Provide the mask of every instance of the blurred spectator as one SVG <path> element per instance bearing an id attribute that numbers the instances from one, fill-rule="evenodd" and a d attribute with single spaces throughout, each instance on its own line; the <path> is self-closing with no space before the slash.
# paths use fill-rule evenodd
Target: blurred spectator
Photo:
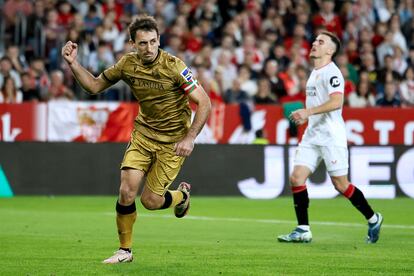
<path id="1" fill-rule="evenodd" d="M 393 70 L 399 73 L 400 76 L 402 76 L 406 70 L 408 66 L 408 64 L 406 59 L 403 55 L 403 52 L 401 48 L 397 45 L 394 46 L 393 64 Z"/>
<path id="2" fill-rule="evenodd" d="M 262 76 L 269 81 L 270 87 L 272 94 L 274 94 L 275 98 L 280 98 L 287 95 L 287 94 L 284 82 L 281 78 L 278 77 L 278 64 L 275 60 L 269 59 L 265 64 L 263 69 Z"/>
<path id="3" fill-rule="evenodd" d="M 347 68 L 348 72 L 348 79 L 352 81 L 355 85 L 358 81 L 358 73 L 354 65 L 350 63 L 349 62 L 348 57 L 345 52 L 342 52 L 338 53 L 335 60 L 338 67 L 340 67 L 344 66 Z"/>
<path id="4" fill-rule="evenodd" d="M 269 140 L 265 137 L 264 130 L 262 129 L 260 129 L 255 132 L 255 138 L 252 143 L 253 144 L 261 145 L 265 145 L 269 144 Z"/>
<path id="5" fill-rule="evenodd" d="M 300 24 L 296 24 L 298 25 L 295 25 L 293 35 L 285 39 L 284 44 L 286 51 L 287 56 L 291 59 L 293 54 L 292 51 L 295 47 L 299 48 L 299 53 L 301 57 L 302 60 L 308 60 L 309 52 L 310 54 L 311 45 L 305 38 L 305 26 Z"/>
<path id="6" fill-rule="evenodd" d="M 221 42 L 219 46 L 215 47 L 212 51 L 211 59 L 212 61 L 213 66 L 216 66 L 218 63 L 220 58 L 219 58 L 222 52 L 225 51 L 229 53 L 231 56 L 234 51 L 234 41 L 231 35 L 224 35 L 221 40 Z"/>
<path id="7" fill-rule="evenodd" d="M 312 20 L 313 26 L 315 28 L 318 26 L 325 26 L 327 30 L 334 33 L 341 39 L 343 30 L 342 24 L 340 18 L 334 11 L 335 5 L 335 1 L 331 0 L 322 0 L 318 2 L 319 6 L 319 12 L 314 16 Z"/>
<path id="8" fill-rule="evenodd" d="M 19 47 L 16 45 L 11 45 L 7 48 L 6 53 L 6 55 L 10 60 L 12 64 L 14 70 L 19 73 L 22 73 L 27 70 L 28 66 L 27 62 L 26 61 L 25 55 L 21 54 L 20 53 Z"/>
<path id="9" fill-rule="evenodd" d="M 375 82 L 377 81 L 378 76 L 377 68 L 375 64 L 375 58 L 373 54 L 365 54 L 362 58 L 361 56 L 362 62 L 360 72 L 363 71 L 367 72 L 370 82 L 374 83 Z"/>
<path id="10" fill-rule="evenodd" d="M 258 2 L 254 0 L 248 0 L 246 7 L 243 19 L 243 29 L 245 33 L 251 33 L 259 35 L 260 33 L 262 21 L 261 14 L 261 4 Z"/>
<path id="11" fill-rule="evenodd" d="M 408 56 L 407 58 L 407 61 L 410 66 L 414 66 L 414 44 L 410 47 Z"/>
<path id="12" fill-rule="evenodd" d="M 237 67 L 232 63 L 231 62 L 232 55 L 230 51 L 222 51 L 217 61 L 216 60 L 217 64 L 212 66 L 213 70 L 219 70 L 222 77 L 220 86 L 224 89 L 221 89 L 224 91 L 230 88 L 232 81 L 236 78 L 238 74 Z"/>
<path id="13" fill-rule="evenodd" d="M 74 14 L 72 10 L 72 7 L 70 3 L 66 1 L 60 1 L 62 2 L 58 3 L 58 23 L 64 27 L 67 28 L 71 25 L 74 20 Z"/>
<path id="14" fill-rule="evenodd" d="M 252 59 L 253 63 L 251 69 L 256 71 L 260 71 L 262 69 L 262 65 L 264 61 L 264 57 L 262 52 L 258 49 L 256 43 L 256 39 L 254 35 L 250 33 L 248 33 L 244 36 L 243 41 L 243 45 L 240 47 L 236 48 L 235 53 L 235 62 L 239 65 L 240 65 L 246 62 L 245 61 L 246 55 L 250 55 Z"/>
<path id="15" fill-rule="evenodd" d="M 236 15 L 240 13 L 244 9 L 244 5 L 243 0 L 229 0 L 227 1 L 217 1 L 218 3 L 219 11 L 224 25 L 229 21 Z"/>
<path id="16" fill-rule="evenodd" d="M 10 30 L 14 27 L 18 20 L 20 15 L 26 16 L 26 17 L 33 13 L 33 1 L 27 0 L 6 0 L 2 9 L 2 13 L 4 17 L 6 20 L 6 28 Z"/>
<path id="17" fill-rule="evenodd" d="M 374 6 L 377 14 L 377 16 L 380 22 L 386 22 L 390 20 L 392 13 L 393 15 L 396 11 L 396 9 L 395 2 L 392 0 L 376 0 L 372 2 L 374 2 Z"/>
<path id="18" fill-rule="evenodd" d="M 402 50 L 404 55 L 406 55 L 408 50 L 407 43 L 407 42 L 401 30 L 400 19 L 398 14 L 393 14 L 389 22 L 389 29 L 393 34 L 392 41 L 394 45 L 398 45 L 401 49 Z"/>
<path id="19" fill-rule="evenodd" d="M 250 69 L 248 66 L 244 65 L 242 65 L 239 69 L 239 77 L 241 84 L 241 89 L 245 91 L 250 96 L 248 97 L 253 97 L 257 92 L 258 89 L 257 82 L 255 81 L 251 78 L 252 74 Z"/>
<path id="20" fill-rule="evenodd" d="M 351 92 L 348 96 L 347 101 L 349 106 L 352 107 L 358 108 L 375 106 L 376 102 L 375 103 L 375 98 L 372 92 L 371 84 L 367 81 L 360 81 L 358 85 L 356 91 Z"/>
<path id="21" fill-rule="evenodd" d="M 37 0 L 39 1 L 34 1 L 34 11 L 27 18 L 27 41 L 26 41 L 28 49 L 26 49 L 26 52 L 33 51 L 36 49 L 33 49 L 40 46 L 35 46 L 36 41 L 35 40 L 39 35 L 39 33 L 46 22 L 46 16 L 45 3 L 44 5 L 45 0 Z M 41 54 L 39 53 L 35 53 L 39 55 Z"/>
<path id="22" fill-rule="evenodd" d="M 21 91 L 16 88 L 14 80 L 9 76 L 6 76 L 3 81 L 3 84 L 1 85 L 0 102 L 1 103 L 21 103 L 23 100 L 23 95 Z"/>
<path id="23" fill-rule="evenodd" d="M 400 100 L 398 96 L 398 91 L 396 86 L 395 81 L 387 81 L 385 84 L 384 93 L 378 96 L 377 98 L 376 105 L 378 106 L 382 106 L 399 107 L 401 104 Z"/>
<path id="24" fill-rule="evenodd" d="M 23 73 L 22 75 L 21 73 L 22 86 L 21 90 L 23 95 L 23 101 L 40 101 L 41 99 L 40 93 L 39 89 L 35 86 L 33 86 L 31 79 L 28 73 Z"/>
<path id="25" fill-rule="evenodd" d="M 13 64 L 10 58 L 6 56 L 5 56 L 0 59 L 0 87 L 3 86 L 4 79 L 9 76 L 13 81 L 14 79 L 15 87 L 20 90 L 21 85 L 21 81 L 19 73 L 15 70 L 13 68 Z"/>
<path id="26" fill-rule="evenodd" d="M 103 28 L 102 33 L 102 40 L 110 44 L 112 49 L 114 46 L 115 40 L 117 39 L 120 33 L 118 28 L 116 24 L 115 23 L 115 17 L 113 12 L 112 11 L 107 14 L 106 14 L 103 20 L 102 27 Z"/>
<path id="27" fill-rule="evenodd" d="M 245 91 L 241 89 L 241 83 L 240 79 L 237 78 L 232 81 L 232 87 L 226 90 L 224 94 L 224 99 L 225 103 L 231 104 L 232 103 L 238 103 L 247 102 L 250 100 L 249 96 Z"/>
<path id="28" fill-rule="evenodd" d="M 401 82 L 399 87 L 401 96 L 402 104 L 403 106 L 408 107 L 414 107 L 414 67 L 410 65 L 406 70 L 404 74 L 404 80 Z"/>
<path id="29" fill-rule="evenodd" d="M 86 17 L 90 11 L 90 9 L 92 9 L 96 12 L 96 16 L 100 18 L 101 20 L 103 17 L 103 13 L 102 6 L 100 2 L 101 1 L 93 0 L 88 0 L 84 1 L 81 1 L 77 7 L 78 8 L 78 12 L 84 17 Z"/>
<path id="30" fill-rule="evenodd" d="M 346 66 L 340 66 L 339 68 L 343 76 L 345 81 L 344 86 L 344 100 L 346 105 L 348 97 L 351 93 L 356 91 L 356 89 L 355 85 L 349 78 L 349 74 L 348 70 Z"/>
<path id="31" fill-rule="evenodd" d="M 88 70 L 94 74 L 96 76 L 100 74 L 106 68 L 115 63 L 115 58 L 111 49 L 106 42 L 102 41 L 100 41 L 97 50 L 92 52 L 89 57 L 88 66 L 87 65 Z"/>
<path id="32" fill-rule="evenodd" d="M 123 6 L 115 0 L 103 0 L 102 8 L 105 19 L 109 14 L 111 18 L 111 22 L 115 23 L 116 27 L 119 31 L 121 29 L 120 20 L 123 15 L 124 11 Z"/>
<path id="33" fill-rule="evenodd" d="M 401 24 L 403 24 L 409 21 L 413 18 L 414 6 L 413 1 L 409 0 L 401 0 L 399 3 L 398 8 L 398 12 L 400 19 Z"/>
<path id="34" fill-rule="evenodd" d="M 372 40 L 372 43 L 375 48 L 383 42 L 387 32 L 387 24 L 385 23 L 379 22 L 373 27 L 375 28 L 374 33 Z"/>
<path id="35" fill-rule="evenodd" d="M 273 49 L 273 50 L 270 54 L 269 59 L 273 59 L 277 61 L 279 71 L 284 71 L 287 69 L 290 62 L 290 59 L 287 57 L 285 49 L 283 45 L 281 44 L 276 44 Z"/>
<path id="36" fill-rule="evenodd" d="M 414 44 L 414 16 L 412 16 L 411 19 L 404 23 L 402 27 L 402 31 L 406 40 L 407 44 L 411 45 L 412 47 Z"/>
<path id="37" fill-rule="evenodd" d="M 28 72 L 27 72 L 30 78 L 31 85 L 33 89 L 38 89 L 40 93 L 41 99 L 46 99 L 47 95 L 47 90 L 49 86 L 50 82 L 48 73 L 46 70 L 44 62 L 42 58 L 35 58 L 30 62 L 30 66 Z"/>
<path id="38" fill-rule="evenodd" d="M 97 26 L 101 24 L 102 22 L 102 16 L 101 18 L 98 14 L 97 6 L 93 4 L 89 6 L 87 13 L 83 18 L 84 22 L 85 31 L 89 32 L 93 32 Z"/>
<path id="39" fill-rule="evenodd" d="M 379 45 L 376 49 L 376 51 L 378 63 L 379 66 L 382 67 L 384 66 L 384 60 L 386 55 L 390 55 L 392 56 L 394 54 L 394 50 L 393 35 L 392 31 L 388 30 L 385 34 L 384 40 Z"/>
<path id="40" fill-rule="evenodd" d="M 394 70 L 394 63 L 393 56 L 389 55 L 386 55 L 384 61 L 384 66 L 378 70 L 377 79 L 376 89 L 377 93 L 383 93 L 385 83 L 390 81 L 394 82 L 395 81 L 400 81 L 401 77 L 401 76 L 398 72 Z"/>
<path id="41" fill-rule="evenodd" d="M 255 104 L 275 104 L 276 100 L 275 96 L 271 93 L 269 81 L 265 78 L 260 78 L 258 81 L 258 90 L 256 94 L 253 99 Z"/>
<path id="42" fill-rule="evenodd" d="M 48 95 L 47 99 L 50 101 L 73 100 L 74 98 L 74 94 L 72 90 L 67 87 L 64 83 L 64 77 L 63 72 L 59 70 L 56 70 L 51 72 L 51 80 L 50 85 L 48 89 Z"/>
<path id="43" fill-rule="evenodd" d="M 45 54 L 49 63 L 47 65 L 52 64 L 55 69 L 60 58 L 60 48 L 67 34 L 65 27 L 59 23 L 58 18 L 58 12 L 52 9 L 48 11 L 47 16 L 47 21 L 44 30 L 46 38 L 46 52 Z"/>

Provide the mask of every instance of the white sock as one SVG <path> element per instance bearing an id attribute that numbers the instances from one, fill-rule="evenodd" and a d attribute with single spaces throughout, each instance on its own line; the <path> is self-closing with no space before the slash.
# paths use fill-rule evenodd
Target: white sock
<path id="1" fill-rule="evenodd" d="M 305 231 L 310 231 L 310 226 L 308 225 L 298 225 L 297 228 L 299 228 Z"/>
<path id="2" fill-rule="evenodd" d="M 368 218 L 368 223 L 373 224 L 377 222 L 378 221 L 378 217 L 375 213 L 369 220 Z"/>

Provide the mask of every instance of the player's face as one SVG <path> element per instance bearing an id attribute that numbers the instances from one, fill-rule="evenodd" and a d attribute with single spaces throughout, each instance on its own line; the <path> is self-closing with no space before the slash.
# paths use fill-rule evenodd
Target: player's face
<path id="1" fill-rule="evenodd" d="M 325 35 L 318 35 L 314 42 L 312 43 L 312 47 L 309 55 L 311 59 L 312 58 L 319 58 L 331 52 L 333 47 L 332 43 L 333 44 L 329 37 Z"/>
<path id="2" fill-rule="evenodd" d="M 134 44 L 136 48 L 138 56 L 141 58 L 144 63 L 152 62 L 157 56 L 158 52 L 159 45 L 159 36 L 158 36 L 156 31 L 144 31 L 138 30 L 136 33 L 135 42 Z"/>

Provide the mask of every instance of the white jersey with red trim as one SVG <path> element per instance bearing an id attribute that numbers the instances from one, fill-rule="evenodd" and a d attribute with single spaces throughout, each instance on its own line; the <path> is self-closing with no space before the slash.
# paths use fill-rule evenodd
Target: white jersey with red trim
<path id="1" fill-rule="evenodd" d="M 347 147 L 347 142 L 345 124 L 342 115 L 342 106 L 341 109 L 336 110 L 325 113 L 310 116 L 308 120 L 308 125 L 302 139 L 302 143 L 325 146 L 340 146 Z M 340 70 L 333 61 L 322 67 L 312 71 L 306 85 L 306 108 L 310 108 L 322 105 L 329 100 L 329 95 L 336 93 L 340 93 L 344 96 L 344 79 Z"/>

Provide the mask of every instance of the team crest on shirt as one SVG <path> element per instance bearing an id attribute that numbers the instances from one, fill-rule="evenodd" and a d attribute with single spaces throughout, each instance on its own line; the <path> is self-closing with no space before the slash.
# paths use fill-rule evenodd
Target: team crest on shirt
<path id="1" fill-rule="evenodd" d="M 192 72 L 191 71 L 187 66 L 181 73 L 181 74 L 186 81 L 188 82 L 192 80 L 193 76 Z"/>
<path id="2" fill-rule="evenodd" d="M 159 80 L 157 79 L 161 79 L 161 76 L 158 70 L 154 70 L 153 72 L 152 70 L 152 75 L 155 79 Z"/>
<path id="3" fill-rule="evenodd" d="M 330 84 L 331 86 L 336 88 L 336 87 L 340 86 L 340 81 L 338 77 L 334 76 L 330 78 Z"/>

